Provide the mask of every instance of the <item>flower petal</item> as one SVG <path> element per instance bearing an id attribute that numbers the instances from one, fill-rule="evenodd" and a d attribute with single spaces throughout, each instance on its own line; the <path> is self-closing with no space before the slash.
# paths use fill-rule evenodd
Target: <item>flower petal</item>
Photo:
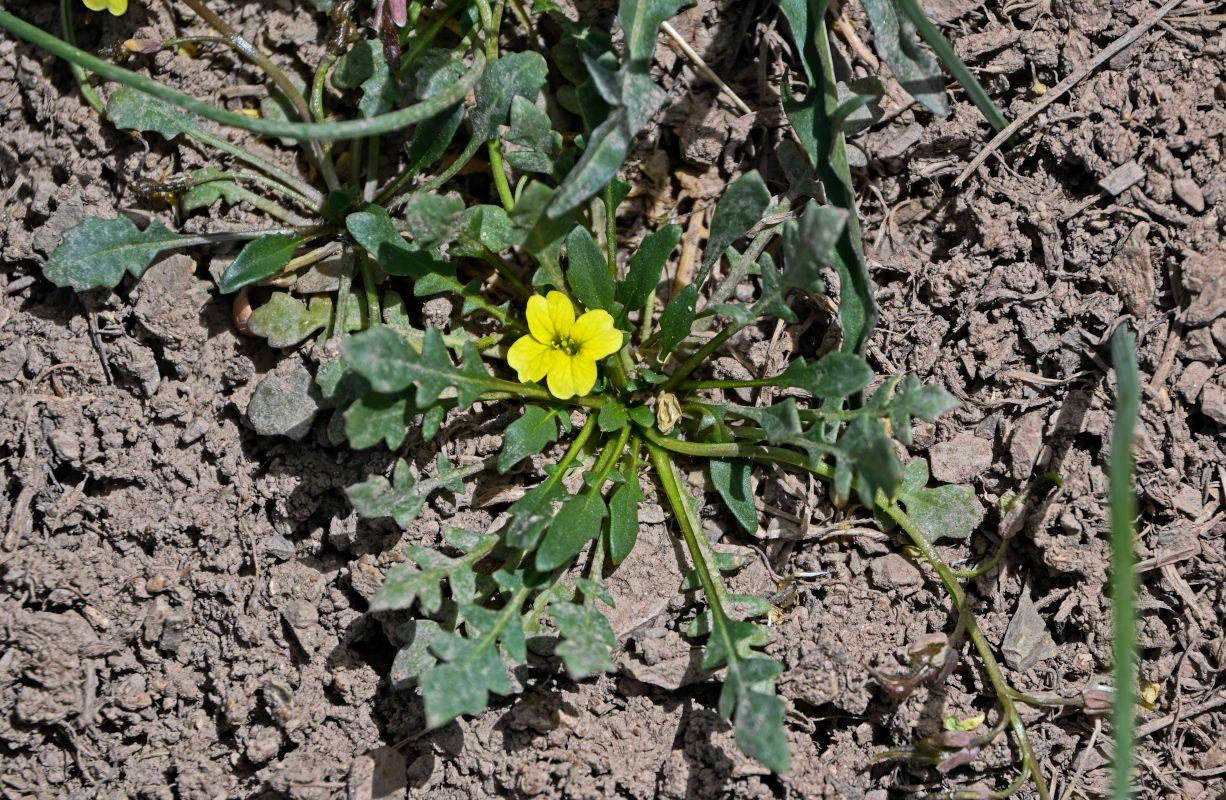
<path id="1" fill-rule="evenodd" d="M 517 371 L 520 382 L 540 381 L 553 369 L 560 352 L 539 342 L 531 335 L 521 336 L 509 349 L 506 358 L 509 365 Z"/>
<path id="2" fill-rule="evenodd" d="M 558 338 L 571 337 L 575 319 L 574 304 L 564 293 L 557 291 L 550 291 L 546 297 L 551 328 Z"/>
<path id="3" fill-rule="evenodd" d="M 109 11 L 113 15 L 120 16 L 127 12 L 128 0 L 108 0 Z"/>
<path id="4" fill-rule="evenodd" d="M 108 6 L 108 0 L 83 0 L 85 6 L 92 11 L 100 11 L 106 9 Z"/>
<path id="5" fill-rule="evenodd" d="M 549 315 L 548 304 L 544 296 L 534 294 L 528 299 L 526 309 L 526 317 L 531 335 L 539 342 L 543 344 L 552 344 L 556 338 Z"/>
<path id="6" fill-rule="evenodd" d="M 604 310 L 593 310 L 585 313 L 577 320 L 571 330 L 571 336 L 578 348 L 579 354 L 594 361 L 601 359 L 616 352 L 622 347 L 623 336 L 621 331 L 613 327 L 613 318 Z"/>
<path id="7" fill-rule="evenodd" d="M 567 356 L 560 351 L 556 351 L 558 355 L 548 374 L 548 386 L 551 393 L 559 399 L 564 400 L 576 395 L 586 395 L 591 391 L 596 381 L 597 371 L 595 362 L 581 355 Z"/>

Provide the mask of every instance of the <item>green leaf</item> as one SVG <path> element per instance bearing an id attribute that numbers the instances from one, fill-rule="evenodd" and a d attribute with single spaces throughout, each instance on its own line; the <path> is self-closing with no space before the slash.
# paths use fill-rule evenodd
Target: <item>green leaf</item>
<path id="1" fill-rule="evenodd" d="M 435 163 L 445 153 L 462 121 L 466 110 L 463 102 L 459 102 L 421 123 L 415 128 L 409 150 L 409 162 L 408 172 L 414 173 Z M 463 60 L 450 51 L 436 49 L 428 52 L 419 58 L 419 68 L 416 94 L 419 100 L 428 99 L 459 80 L 466 69 Z"/>
<path id="2" fill-rule="evenodd" d="M 915 26 L 905 17 L 900 18 L 890 0 L 866 0 L 863 4 L 874 30 L 874 47 L 886 62 L 901 85 L 909 94 L 939 117 L 945 117 L 948 113 L 948 105 L 945 94 L 945 81 L 937 61 L 917 40 Z"/>
<path id="3" fill-rule="evenodd" d="M 897 499 L 930 542 L 944 538 L 961 540 L 970 535 L 982 520 L 984 513 L 984 507 L 977 497 L 973 487 L 968 485 L 943 485 L 931 488 L 926 487 L 929 476 L 929 466 L 924 458 L 910 460 L 903 470 L 903 480 Z"/>
<path id="4" fill-rule="evenodd" d="M 642 308 L 660 281 L 664 267 L 680 240 L 682 233 L 680 226 L 670 225 L 645 237 L 637 251 L 631 259 L 626 279 L 621 286 L 622 299 L 627 311 L 633 311 Z"/>
<path id="5" fill-rule="evenodd" d="M 405 397 L 374 392 L 369 392 L 351 404 L 344 413 L 346 437 L 353 448 L 362 449 L 374 446 L 381 442 L 394 451 L 403 442 L 416 410 Z"/>
<path id="6" fill-rule="evenodd" d="M 528 98 L 517 95 L 512 101 L 510 118 L 511 124 L 505 140 L 526 149 L 505 153 L 506 161 L 516 168 L 528 172 L 553 173 L 555 161 L 561 152 L 563 141 L 561 134 L 553 130 L 549 117 Z"/>
<path id="7" fill-rule="evenodd" d="M 451 240 L 456 232 L 465 205 L 462 198 L 432 194 L 416 194 L 410 197 L 404 211 L 407 229 L 413 238 L 414 244 L 421 249 L 431 249 Z"/>
<path id="8" fill-rule="evenodd" d="M 489 694 L 506 695 L 512 691 L 495 643 L 486 638 L 475 642 L 444 632 L 433 642 L 431 650 L 446 662 L 426 671 L 419 678 L 426 709 L 426 728 L 436 728 L 466 713 L 479 713 L 486 708 Z"/>
<path id="9" fill-rule="evenodd" d="M 425 332 L 422 349 L 420 353 L 399 333 L 385 326 L 379 326 L 353 335 L 344 345 L 344 353 L 353 370 L 368 380 L 374 390 L 388 394 L 395 394 L 412 386 L 416 387 L 416 405 L 423 410 L 434 405 L 445 390 L 456 389 L 462 398 L 473 398 L 485 392 L 503 388 L 503 383 L 472 368 L 462 370 L 454 366 L 438 329 L 430 328 Z"/>
<path id="10" fill-rule="evenodd" d="M 797 220 L 789 220 L 783 227 L 783 261 L 782 292 L 794 287 L 811 292 L 823 291 L 823 285 L 819 273 L 820 268 L 833 266 L 837 257 L 836 244 L 846 227 L 848 214 L 845 210 L 827 206 L 819 206 L 811 202 Z"/>
<path id="11" fill-rule="evenodd" d="M 760 408 L 737 406 L 728 410 L 758 423 L 770 443 L 777 444 L 800 434 L 802 429 L 795 399 L 790 397 L 768 407 Z"/>
<path id="12" fill-rule="evenodd" d="M 503 447 L 498 456 L 498 472 L 503 475 L 512 467 L 526 457 L 539 453 L 549 444 L 558 439 L 557 409 L 546 410 L 538 406 L 527 405 L 521 417 L 507 427 Z"/>
<path id="13" fill-rule="evenodd" d="M 592 488 L 566 501 L 556 515 L 537 550 L 535 561 L 536 570 L 548 572 L 561 566 L 573 556 L 580 552 L 584 545 L 600 534 L 603 521 L 608 515 L 608 509 L 597 488 Z"/>
<path id="14" fill-rule="evenodd" d="M 442 605 L 443 598 L 441 584 L 457 570 L 469 568 L 465 561 L 452 558 L 420 546 L 411 546 L 406 553 L 407 561 L 391 567 L 385 582 L 371 600 L 370 611 L 380 611 L 406 609 L 419 601 L 425 613 L 436 613 Z"/>
<path id="15" fill-rule="evenodd" d="M 574 210 L 598 192 L 615 177 L 637 134 L 666 102 L 667 94 L 644 74 L 629 73 L 624 70 L 620 73 L 622 80 L 622 104 L 591 133 L 582 156 L 563 182 L 548 212 L 551 217 L 560 217 Z"/>
<path id="16" fill-rule="evenodd" d="M 858 481 L 857 490 L 864 505 L 870 509 L 875 505 L 877 492 L 882 491 L 888 497 L 894 497 L 901 481 L 902 469 L 882 420 L 865 417 L 856 417 L 847 427 L 838 441 L 839 449 L 844 455 L 836 466 L 836 489 L 838 485 L 838 471 L 853 468 Z"/>
<path id="17" fill-rule="evenodd" d="M 199 129 L 198 120 L 192 115 L 164 101 L 133 88 L 121 87 L 109 97 L 106 107 L 106 116 L 116 127 L 124 130 L 155 131 L 168 141 L 181 133 L 191 133 Z"/>
<path id="18" fill-rule="evenodd" d="M 241 288 L 277 274 L 289 264 L 295 251 L 305 243 L 305 238 L 278 234 L 269 234 L 249 242 L 240 252 L 238 256 L 223 275 L 219 283 L 219 289 L 224 294 L 232 293 Z"/>
<path id="19" fill-rule="evenodd" d="M 554 603 L 549 608 L 549 613 L 555 618 L 563 642 L 557 646 L 557 653 L 562 657 L 569 675 L 574 680 L 614 670 L 614 666 L 609 649 L 616 645 L 616 636 L 606 618 L 595 608 L 593 603 L 571 604 Z"/>
<path id="20" fill-rule="evenodd" d="M 747 459 L 712 459 L 708 462 L 712 482 L 742 528 L 751 536 L 756 535 L 758 530 L 758 520 L 752 483 L 752 463 Z"/>
<path id="21" fill-rule="evenodd" d="M 512 246 L 518 240 L 510 218 L 500 206 L 485 205 L 469 206 L 461 216 L 459 239 L 450 247 L 450 254 L 456 256 L 480 258 L 486 250 L 497 255 Z"/>
<path id="22" fill-rule="evenodd" d="M 523 190 L 510 216 L 516 231 L 517 244 L 522 244 L 541 267 L 533 278 L 533 286 L 549 285 L 565 292 L 566 286 L 561 261 L 562 246 L 573 225 L 570 215 L 551 217 L 545 213 L 555 195 L 555 190 L 537 182 L 532 182 Z"/>
<path id="23" fill-rule="evenodd" d="M 643 427 L 653 427 L 655 424 L 655 417 L 654 413 L 649 407 L 640 405 L 631 407 L 628 411 L 630 418 L 637 424 Z"/>
<path id="24" fill-rule="evenodd" d="M 271 347 L 281 348 L 294 346 L 315 332 L 327 327 L 332 315 L 332 299 L 327 297 L 311 297 L 308 306 L 284 292 L 276 292 L 270 296 L 268 302 L 253 311 L 247 324 L 252 333 L 266 339 Z"/>
<path id="25" fill-rule="evenodd" d="M 415 619 L 407 622 L 399 628 L 400 638 L 407 643 L 397 652 L 389 673 L 389 680 L 394 690 L 403 691 L 416 686 L 418 677 L 426 670 L 434 666 L 438 661 L 430 652 L 429 648 L 442 629 L 437 622 L 427 619 Z"/>
<path id="26" fill-rule="evenodd" d="M 770 693 L 754 691 L 739 692 L 737 686 L 730 690 L 727 680 L 723 691 L 737 697 L 735 708 L 734 734 L 738 747 L 745 753 L 776 773 L 786 772 L 790 762 L 790 752 L 783 724 L 786 709 L 786 705 L 782 699 Z M 767 659 L 755 659 L 773 664 L 778 663 Z"/>
<path id="27" fill-rule="evenodd" d="M 532 50 L 505 55 L 489 63 L 474 88 L 475 105 L 470 112 L 473 140 L 483 142 L 497 135 L 499 126 L 506 122 L 514 98 L 518 96 L 535 99 L 545 84 L 547 66 L 543 57 Z"/>
<path id="28" fill-rule="evenodd" d="M 361 516 L 370 518 L 391 517 L 403 528 L 407 527 L 418 517 L 427 499 L 416 491 L 417 481 L 413 478 L 408 465 L 402 458 L 396 462 L 392 483 L 382 476 L 373 476 L 365 482 L 349 487 L 346 493 L 351 503 Z"/>
<path id="29" fill-rule="evenodd" d="M 338 88 L 346 89 L 361 88 L 362 96 L 358 104 L 362 116 L 370 118 L 387 112 L 399 105 L 404 95 L 404 90 L 386 60 L 381 43 L 376 39 L 359 39 L 339 61 L 331 79 Z"/>
<path id="30" fill-rule="evenodd" d="M 585 226 L 579 225 L 570 232 L 566 239 L 568 263 L 567 279 L 574 296 L 588 309 L 601 309 L 612 312 L 616 288 L 607 262 L 595 240 Z"/>
<path id="31" fill-rule="evenodd" d="M 902 382 L 901 387 L 894 395 L 889 404 L 891 426 L 897 439 L 904 444 L 911 444 L 911 417 L 917 417 L 926 421 L 933 422 L 941 415 L 959 406 L 958 400 L 941 387 L 933 385 L 922 385 L 913 374 L 909 374 Z"/>
<path id="32" fill-rule="evenodd" d="M 619 430 L 627 425 L 629 420 L 625 407 L 620 402 L 611 399 L 601 407 L 598 415 L 598 424 L 602 432 L 610 432 Z"/>
<path id="33" fill-rule="evenodd" d="M 659 325 L 662 333 L 660 341 L 661 357 L 672 353 L 678 344 L 690 334 L 695 317 L 696 304 L 698 295 L 698 285 L 691 283 L 685 287 L 669 301 L 661 315 Z"/>
<path id="34" fill-rule="evenodd" d="M 233 180 L 222 178 L 212 179 L 225 173 L 211 166 L 190 172 L 190 179 L 193 184 L 180 198 L 180 207 L 184 213 L 210 206 L 219 199 L 224 199 L 227 204 L 234 205 L 243 201 L 250 202 L 252 198 L 260 198 L 257 194 L 240 185 Z"/>
<path id="35" fill-rule="evenodd" d="M 828 398 L 845 398 L 864 389 L 873 378 L 873 370 L 861 357 L 837 351 L 826 354 L 816 361 L 806 364 L 803 359 L 794 360 L 783 373 L 774 379 L 777 386 L 802 389 L 815 397 Z"/>
<path id="36" fill-rule="evenodd" d="M 655 50 L 658 31 L 661 23 L 673 17 L 681 7 L 689 4 L 689 0 L 621 0 L 619 7 L 619 22 L 623 30 L 625 51 L 623 59 L 628 69 L 646 73 L 649 68 Z"/>
<path id="37" fill-rule="evenodd" d="M 125 271 L 138 279 L 158 255 L 164 251 L 198 241 L 197 237 L 175 234 L 155 219 L 145 231 L 140 231 L 130 219 L 121 216 L 114 219 L 89 218 L 65 232 L 62 242 L 51 255 L 44 268 L 44 275 L 57 286 L 67 286 L 81 292 L 96 288 L 113 288 L 121 281 Z"/>
<path id="38" fill-rule="evenodd" d="M 617 487 L 610 496 L 608 505 L 609 515 L 609 547 L 610 559 L 614 565 L 620 564 L 632 551 L 636 543 L 639 530 L 639 520 L 638 513 L 639 503 L 646 499 L 639 488 L 636 475 L 631 475 L 628 482 Z"/>
<path id="39" fill-rule="evenodd" d="M 551 476 L 548 480 L 530 490 L 521 498 L 513 503 L 508 510 L 512 516 L 505 533 L 505 540 L 508 546 L 522 550 L 530 550 L 534 548 L 545 530 L 554 520 L 553 503 L 568 496 L 556 476 Z"/>
<path id="40" fill-rule="evenodd" d="M 699 286 L 703 285 L 712 267 L 724 253 L 725 249 L 746 233 L 763 219 L 770 205 L 771 195 L 759 173 L 755 170 L 744 174 L 727 187 L 716 208 L 712 221 L 699 276 L 694 282 Z"/>

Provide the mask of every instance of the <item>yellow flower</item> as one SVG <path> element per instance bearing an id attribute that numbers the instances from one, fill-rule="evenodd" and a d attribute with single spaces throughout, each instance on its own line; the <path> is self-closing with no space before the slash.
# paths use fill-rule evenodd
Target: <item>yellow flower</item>
<path id="1" fill-rule="evenodd" d="M 591 310 L 576 319 L 573 304 L 567 296 L 557 291 L 551 291 L 546 298 L 535 294 L 528 301 L 526 314 L 530 333 L 517 340 L 507 352 L 507 363 L 517 371 L 519 380 L 526 383 L 547 378 L 549 391 L 556 397 L 563 400 L 590 392 L 597 380 L 596 362 L 618 351 L 622 345 L 622 333 L 614 327 L 612 317 L 604 310 Z"/>
<path id="2" fill-rule="evenodd" d="M 99 11 L 106 10 L 115 16 L 121 16 L 126 12 L 128 5 L 128 0 L 83 0 L 86 7 L 93 11 Z"/>

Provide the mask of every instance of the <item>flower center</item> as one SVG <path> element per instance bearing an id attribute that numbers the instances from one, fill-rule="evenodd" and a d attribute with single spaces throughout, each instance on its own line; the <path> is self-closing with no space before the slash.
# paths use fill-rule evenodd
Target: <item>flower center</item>
<path id="1" fill-rule="evenodd" d="M 561 350 L 568 355 L 573 356 L 578 352 L 580 348 L 579 344 L 575 342 L 573 338 L 569 336 L 557 336 L 551 345 L 556 349 Z"/>

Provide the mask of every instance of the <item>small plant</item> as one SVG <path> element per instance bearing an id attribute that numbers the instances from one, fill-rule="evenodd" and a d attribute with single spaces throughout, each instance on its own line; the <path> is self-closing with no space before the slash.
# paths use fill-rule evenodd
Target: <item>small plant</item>
<path id="1" fill-rule="evenodd" d="M 877 85 L 835 82 L 823 1 L 779 0 L 799 48 L 809 95 L 784 101 L 822 196 L 794 209 L 752 171 L 731 183 L 717 207 L 697 274 L 662 304 L 656 294 L 683 231 L 672 223 L 648 234 L 623 265 L 616 215 L 630 188 L 616 177 L 638 134 L 668 98 L 648 74 L 659 29 L 684 0 L 621 0 L 621 53 L 608 34 L 555 15 L 561 38 L 548 51 L 500 52 L 505 2 L 457 0 L 442 6 L 394 0 L 360 8 L 353 0 L 315 0 L 333 21 L 327 48 L 308 85 L 302 88 L 200 0 L 183 0 L 217 35 L 162 41 L 128 40 L 111 55 L 137 60 L 161 49 L 192 43 L 231 48 L 265 75 L 273 93 L 256 118 L 219 109 L 82 51 L 0 10 L 0 25 L 122 86 L 98 105 L 118 128 L 190 138 L 217 151 L 220 166 L 131 183 L 140 195 L 173 199 L 182 212 L 244 202 L 277 222 L 275 226 L 200 235 L 178 234 L 156 220 L 142 230 L 126 217 L 87 220 L 69 232 L 44 268 L 52 282 L 80 290 L 115 286 L 169 249 L 244 240 L 246 244 L 218 282 L 223 293 L 257 289 L 263 300 L 245 324 L 275 347 L 334 342 L 339 356 L 320 365 L 315 381 L 352 446 L 399 448 L 414 427 L 429 441 L 450 414 L 492 403 L 518 413 L 497 455 L 459 467 L 440 456 L 433 476 L 414 475 L 406 461 L 348 490 L 357 511 L 410 526 L 434 490 L 464 491 L 464 481 L 490 469 L 503 474 L 539 453 L 557 455 L 496 531 L 447 533 L 445 552 L 412 545 L 372 602 L 372 610 L 409 612 L 409 640 L 393 666 L 397 682 L 421 686 L 429 727 L 487 708 L 491 696 L 512 693 L 507 666 L 556 655 L 574 679 L 612 669 L 613 632 L 600 609 L 615 602 L 602 581 L 635 547 L 644 487 L 665 501 L 692 567 L 681 589 L 701 589 L 704 605 L 686 632 L 706 643 L 702 667 L 725 670 L 718 705 L 743 751 L 777 772 L 788 767 L 784 704 L 773 688 L 783 666 L 766 655 L 768 600 L 729 593 L 722 576 L 742 564 L 707 541 L 686 473 L 701 466 L 745 536 L 758 533 L 752 470 L 803 470 L 825 480 L 837 502 L 858 501 L 907 537 L 939 575 L 959 615 L 956 631 L 914 650 L 914 669 L 902 677 L 878 676 L 896 697 L 944 674 L 965 635 L 979 652 L 1002 709 L 996 725 L 977 737 L 961 729 L 919 744 L 918 753 L 953 768 L 1008 727 L 1016 735 L 1026 775 L 1047 795 L 1010 689 L 964 600 L 960 580 L 932 545 L 939 538 L 966 538 L 982 514 L 970 486 L 931 486 L 925 460 L 900 461 L 894 443 L 909 444 L 912 419 L 934 420 L 956 404 L 944 390 L 901 375 L 878 382 L 861 354 L 877 319 L 851 182 L 845 132 L 859 123 Z M 840 349 L 817 358 L 796 357 L 778 374 L 744 381 L 713 378 L 709 362 L 747 328 L 797 320 L 794 298 L 823 291 L 826 270 L 839 278 Z M 939 76 L 897 20 L 922 17 L 913 0 L 867 3 L 882 47 L 910 54 L 912 71 Z M 211 132 L 199 117 L 297 143 L 314 176 L 310 180 Z M 455 297 L 461 322 L 450 331 L 414 327 L 407 298 L 439 295 Z M 467 202 L 444 189 L 485 150 L 493 203 Z M 406 136 L 404 169 L 385 176 L 382 134 Z M 736 392 L 770 386 L 781 392 L 765 407 L 735 402 Z M 534 18 L 517 0 L 510 1 L 520 29 L 537 42 Z M 750 301 L 730 299 L 746 279 L 757 287 Z M 370 15 L 377 35 L 363 37 L 359 22 Z M 356 119 L 336 119 L 356 104 Z"/>

